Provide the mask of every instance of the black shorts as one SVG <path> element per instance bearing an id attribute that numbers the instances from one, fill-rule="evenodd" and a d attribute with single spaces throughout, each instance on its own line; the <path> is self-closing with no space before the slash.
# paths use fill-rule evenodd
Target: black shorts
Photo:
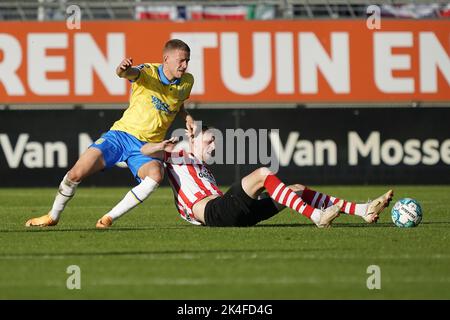
<path id="1" fill-rule="evenodd" d="M 235 226 L 236 227 L 252 226 L 263 220 L 267 219 L 278 213 L 279 209 L 276 207 L 271 198 L 268 198 L 259 200 L 253 199 L 247 195 L 243 189 L 240 181 L 233 184 L 229 190 L 222 196 L 209 201 L 206 205 L 204 214 L 206 226 L 223 227 Z"/>

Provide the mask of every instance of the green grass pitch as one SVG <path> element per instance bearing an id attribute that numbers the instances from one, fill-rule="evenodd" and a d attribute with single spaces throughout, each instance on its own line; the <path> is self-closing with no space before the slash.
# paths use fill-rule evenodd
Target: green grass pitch
<path id="1" fill-rule="evenodd" d="M 394 186 L 395 200 L 408 196 L 417 199 L 423 207 L 424 219 L 418 228 L 404 229 L 394 227 L 390 215 L 391 206 L 384 211 L 377 225 L 367 225 L 358 217 L 341 215 L 330 230 L 317 229 L 306 219 L 290 210 L 285 210 L 270 220 L 252 228 L 208 228 L 191 225 L 179 218 L 174 206 L 171 189 L 162 187 L 144 203 L 118 221 L 108 230 L 95 230 L 95 221 L 111 208 L 128 190 L 124 188 L 80 188 L 64 212 L 58 226 L 44 229 L 25 229 L 24 224 L 27 218 L 47 213 L 53 199 L 56 189 L 0 189 L 0 299 L 237 299 L 450 299 L 450 225 L 449 186 Z M 321 191 L 350 200 L 365 201 L 384 192 L 386 187 L 318 187 Z M 69 290 L 66 286 L 68 265 L 79 265 L 81 272 L 81 290 Z M 369 290 L 366 285 L 368 277 L 367 268 L 371 265 L 379 265 L 381 272 L 381 289 Z"/>

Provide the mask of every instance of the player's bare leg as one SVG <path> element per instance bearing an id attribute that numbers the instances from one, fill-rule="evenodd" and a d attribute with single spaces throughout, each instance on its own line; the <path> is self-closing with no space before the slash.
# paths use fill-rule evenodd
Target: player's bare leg
<path id="1" fill-rule="evenodd" d="M 101 229 L 108 228 L 112 225 L 113 221 L 121 217 L 133 208 L 141 203 L 158 187 L 162 180 L 164 175 L 164 171 L 162 163 L 156 160 L 152 160 L 139 168 L 138 175 L 141 180 L 140 184 L 130 190 L 120 202 L 110 211 L 97 221 L 96 227 Z"/>
<path id="2" fill-rule="evenodd" d="M 102 153 L 99 149 L 95 148 L 88 148 L 80 157 L 72 168 L 68 173 L 68 178 L 75 183 L 79 183 L 86 178 L 91 175 L 105 168 L 105 162 Z"/>
<path id="3" fill-rule="evenodd" d="M 64 209 L 68 201 L 73 198 L 77 187 L 80 182 L 87 177 L 103 169 L 105 165 L 101 151 L 95 148 L 89 148 L 82 154 L 76 163 L 68 173 L 64 177 L 59 186 L 52 208 L 48 214 L 40 217 L 30 219 L 26 222 L 25 226 L 29 227 L 34 226 L 40 227 L 53 226 L 57 224 L 61 213 Z"/>
<path id="4" fill-rule="evenodd" d="M 280 204 L 291 208 L 312 220 L 319 228 L 329 227 L 334 219 L 339 215 L 339 212 L 344 202 L 340 201 L 334 205 L 322 211 L 314 208 L 305 203 L 295 192 L 283 183 L 267 168 L 260 168 L 250 174 L 242 179 L 242 188 L 250 197 L 255 199 L 265 188 L 267 190 L 271 198 Z"/>

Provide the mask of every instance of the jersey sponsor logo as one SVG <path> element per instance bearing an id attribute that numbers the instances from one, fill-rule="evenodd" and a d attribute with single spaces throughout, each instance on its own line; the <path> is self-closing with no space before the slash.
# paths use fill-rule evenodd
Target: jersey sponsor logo
<path id="1" fill-rule="evenodd" d="M 216 184 L 215 178 L 214 177 L 209 170 L 203 167 L 201 170 L 202 171 L 198 173 L 198 177 L 201 178 L 206 179 L 208 182 L 212 184 Z"/>
<path id="2" fill-rule="evenodd" d="M 158 98 L 152 95 L 152 102 L 154 107 L 158 110 L 166 113 L 167 114 L 171 114 L 176 113 L 175 111 L 171 111 L 169 108 L 169 105 L 165 103 Z"/>

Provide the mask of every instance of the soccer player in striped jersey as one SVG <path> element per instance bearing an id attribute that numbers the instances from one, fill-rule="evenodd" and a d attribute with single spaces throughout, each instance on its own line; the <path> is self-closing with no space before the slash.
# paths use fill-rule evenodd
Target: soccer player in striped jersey
<path id="1" fill-rule="evenodd" d="M 141 148 L 142 154 L 163 159 L 166 164 L 166 171 L 174 194 L 175 204 L 182 218 L 193 224 L 211 226 L 250 226 L 274 216 L 286 207 L 290 208 L 307 217 L 320 228 L 329 227 L 334 219 L 341 213 L 356 214 L 360 216 L 369 223 L 376 222 L 380 213 L 389 203 L 393 195 L 391 190 L 370 203 L 364 204 L 357 204 L 316 192 L 299 184 L 287 186 L 279 180 L 277 176 L 267 168 L 259 168 L 231 186 L 224 195 L 219 189 L 213 175 L 205 164 L 211 157 L 215 149 L 215 138 L 212 130 L 204 127 L 201 134 L 190 138 L 190 152 L 183 151 L 172 152 L 177 138 L 169 139 L 157 144 L 146 144 Z M 265 188 L 268 196 L 262 194 Z"/>
<path id="2" fill-rule="evenodd" d="M 186 72 L 190 58 L 190 49 L 187 44 L 180 40 L 174 39 L 166 43 L 163 50 L 163 64 L 149 63 L 133 66 L 131 58 L 124 59 L 116 69 L 117 75 L 132 82 L 132 89 L 129 106 L 125 111 L 120 119 L 114 123 L 110 130 L 93 143 L 80 157 L 74 166 L 70 169 L 61 182 L 52 207 L 49 213 L 43 216 L 31 219 L 26 222 L 26 227 L 36 226 L 40 227 L 56 225 L 67 203 L 74 195 L 78 184 L 87 177 L 103 169 L 112 167 L 119 162 L 126 162 L 128 167 L 139 184 L 131 189 L 120 202 L 99 220 L 96 224 L 97 228 L 107 228 L 117 219 L 137 205 L 141 203 L 156 189 L 163 178 L 164 168 L 160 160 L 142 154 L 139 149 L 146 143 L 151 142 L 155 143 L 163 140 L 168 129 L 178 114 L 186 121 L 186 128 L 192 132 L 194 125 L 194 119 L 184 110 L 184 101 L 188 99 L 194 82 L 193 76 Z"/>

